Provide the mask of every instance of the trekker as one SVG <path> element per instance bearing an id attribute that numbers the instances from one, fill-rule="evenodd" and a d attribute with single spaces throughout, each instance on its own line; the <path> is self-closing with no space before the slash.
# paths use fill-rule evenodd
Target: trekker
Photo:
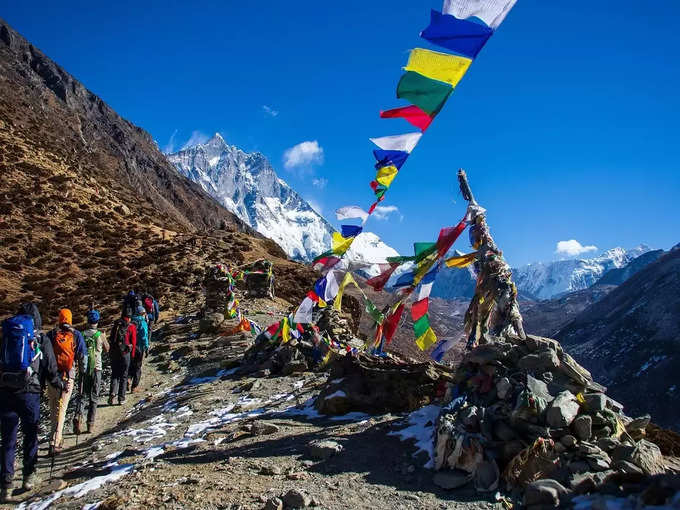
<path id="1" fill-rule="evenodd" d="M 125 317 L 126 313 L 128 317 L 132 317 L 134 315 L 137 308 L 142 305 L 141 297 L 137 295 L 134 290 L 130 290 L 127 295 L 123 299 L 121 310 L 121 318 Z"/>
<path id="2" fill-rule="evenodd" d="M 157 322 L 159 318 L 159 306 L 157 300 L 148 292 L 142 295 L 142 303 L 146 312 L 146 315 L 149 328 L 149 337 L 151 338 L 153 324 Z"/>
<path id="3" fill-rule="evenodd" d="M 115 321 L 110 337 L 110 354 L 112 371 L 108 404 L 112 406 L 117 395 L 119 406 L 125 402 L 128 373 L 132 354 L 136 350 L 137 334 L 136 327 L 131 321 L 131 315 L 124 311 L 122 318 Z"/>
<path id="4" fill-rule="evenodd" d="M 88 327 L 83 333 L 88 354 L 87 370 L 81 377 L 80 393 L 74 423 L 74 433 L 79 434 L 84 432 L 82 426 L 86 419 L 87 433 L 93 433 L 102 379 L 102 351 L 109 352 L 109 345 L 105 333 L 97 328 L 101 317 L 100 313 L 96 310 L 90 310 L 87 314 Z M 89 403 L 89 407 L 86 417 L 85 412 Z"/>
<path id="5" fill-rule="evenodd" d="M 130 369 L 130 373 L 128 377 L 132 393 L 136 393 L 141 379 L 143 361 L 148 352 L 150 341 L 150 334 L 145 307 L 141 306 L 137 309 L 137 313 L 132 318 L 132 322 L 135 326 L 137 331 L 136 338 L 136 348 L 133 349 Z"/>
<path id="6" fill-rule="evenodd" d="M 37 306 L 31 303 L 26 303 L 21 306 L 16 315 L 2 322 L 2 338 L 0 342 L 0 434 L 1 438 L 0 493 L 0 503 L 10 503 L 13 484 L 18 425 L 20 421 L 23 437 L 23 490 L 32 490 L 38 482 L 36 474 L 36 468 L 38 456 L 38 430 L 40 411 L 41 382 L 47 380 L 57 391 L 61 391 L 62 385 L 51 344 L 41 332 L 42 322 Z"/>
<path id="7" fill-rule="evenodd" d="M 65 308 L 60 310 L 57 327 L 50 331 L 47 335 L 52 345 L 59 374 L 64 384 L 63 390 L 58 390 L 52 386 L 48 387 L 48 393 L 51 417 L 51 433 L 50 450 L 52 454 L 60 452 L 63 447 L 63 430 L 68 404 L 73 391 L 76 372 L 76 360 L 80 374 L 85 372 L 87 364 L 87 350 L 82 334 L 72 327 L 72 312 Z"/>

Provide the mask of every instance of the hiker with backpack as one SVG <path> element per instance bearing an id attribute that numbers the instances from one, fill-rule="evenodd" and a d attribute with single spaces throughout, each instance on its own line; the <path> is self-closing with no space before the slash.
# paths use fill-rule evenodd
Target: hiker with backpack
<path id="1" fill-rule="evenodd" d="M 144 309 L 145 309 L 149 332 L 149 340 L 151 337 L 153 324 L 157 322 L 159 318 L 159 306 L 157 301 L 151 294 L 147 292 L 142 297 L 142 302 Z"/>
<path id="2" fill-rule="evenodd" d="M 23 435 L 23 489 L 27 491 L 33 489 L 37 483 L 36 470 L 38 456 L 38 429 L 40 414 L 41 385 L 47 380 L 58 392 L 62 390 L 62 382 L 59 376 L 52 346 L 42 333 L 42 322 L 37 306 L 31 303 L 26 303 L 21 306 L 16 315 L 2 322 L 2 336 L 0 340 L 0 431 L 1 441 L 0 458 L 0 503 L 10 503 L 13 482 L 18 428 L 20 421 Z"/>
<path id="3" fill-rule="evenodd" d="M 87 314 L 88 327 L 83 333 L 88 355 L 87 370 L 82 374 L 81 391 L 74 421 L 74 433 L 79 434 L 84 432 L 93 433 L 102 379 L 102 351 L 109 352 L 109 345 L 105 333 L 97 328 L 101 317 L 98 310 L 90 310 Z M 82 426 L 84 422 L 88 425 L 85 431 Z M 89 403 L 89 407 L 86 418 L 85 411 Z"/>
<path id="4" fill-rule="evenodd" d="M 132 317 L 131 322 L 135 325 L 136 331 L 136 347 L 133 349 L 129 377 L 128 376 L 131 393 L 136 393 L 141 379 L 143 361 L 148 352 L 150 341 L 150 332 L 147 320 L 147 315 L 145 307 L 141 306 L 137 308 L 137 313 Z"/>
<path id="5" fill-rule="evenodd" d="M 112 330 L 110 337 L 110 354 L 112 371 L 108 404 L 113 405 L 117 396 L 119 406 L 125 402 L 128 374 L 130 368 L 131 358 L 135 351 L 137 340 L 137 332 L 135 324 L 131 322 L 132 313 L 124 309 L 123 317 L 115 321 Z"/>
<path id="6" fill-rule="evenodd" d="M 127 314 L 127 317 L 132 317 L 135 313 L 138 307 L 143 305 L 141 297 L 136 294 L 134 290 L 130 290 L 123 300 L 121 311 L 121 318 L 124 318 Z"/>
<path id="7" fill-rule="evenodd" d="M 60 452 L 63 447 L 63 430 L 67 408 L 75 385 L 76 363 L 81 376 L 86 371 L 87 363 L 87 348 L 82 334 L 72 326 L 72 312 L 65 308 L 60 310 L 57 327 L 50 331 L 47 336 L 51 343 L 55 357 L 58 371 L 63 383 L 63 390 L 59 390 L 52 386 L 48 387 L 48 393 L 50 409 L 51 427 L 51 433 L 50 450 L 52 454 Z"/>

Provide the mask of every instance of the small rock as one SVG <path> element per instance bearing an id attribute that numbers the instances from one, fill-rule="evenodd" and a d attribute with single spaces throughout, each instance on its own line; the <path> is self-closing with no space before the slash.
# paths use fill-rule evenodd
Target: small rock
<path id="1" fill-rule="evenodd" d="M 580 415 L 573 420 L 572 427 L 573 431 L 574 429 L 575 434 L 580 440 L 585 441 L 589 440 L 592 434 L 592 418 L 587 415 Z"/>
<path id="2" fill-rule="evenodd" d="M 592 470 L 597 472 L 609 470 L 611 464 L 611 460 L 606 453 L 602 452 L 602 453 L 598 455 L 590 456 L 586 457 L 588 464 Z"/>
<path id="3" fill-rule="evenodd" d="M 273 498 L 268 499 L 264 507 L 263 506 L 263 510 L 283 510 L 283 501 L 279 498 L 275 497 L 271 497 Z"/>
<path id="4" fill-rule="evenodd" d="M 458 470 L 454 470 L 452 471 L 440 471 L 436 473 L 433 478 L 433 483 L 438 486 L 445 489 L 455 489 L 464 486 L 473 480 L 473 474 Z"/>
<path id="5" fill-rule="evenodd" d="M 267 435 L 277 433 L 281 429 L 277 425 L 270 423 L 256 421 L 251 424 L 250 432 L 253 434 L 258 436 L 263 435 Z"/>
<path id="6" fill-rule="evenodd" d="M 584 396 L 586 407 L 591 411 L 601 411 L 605 409 L 607 400 L 605 395 L 601 393 L 594 393 L 590 394 L 585 394 Z"/>
<path id="7" fill-rule="evenodd" d="M 557 353 L 553 350 L 545 350 L 540 352 L 529 354 L 521 358 L 518 362 L 518 368 L 535 373 L 541 373 L 547 370 L 554 370 L 559 366 L 560 362 Z"/>
<path id="8" fill-rule="evenodd" d="M 310 460 L 303 460 L 301 463 L 303 467 L 308 468 L 314 466 L 315 462 Z"/>
<path id="9" fill-rule="evenodd" d="M 301 480 L 305 479 L 309 477 L 308 473 L 304 471 L 300 471 L 296 472 L 290 472 L 286 474 L 287 479 L 292 480 Z"/>
<path id="10" fill-rule="evenodd" d="M 599 448 L 608 453 L 613 451 L 617 447 L 621 444 L 617 439 L 608 437 L 598 439 L 597 444 Z"/>
<path id="11" fill-rule="evenodd" d="M 572 473 L 584 473 L 590 471 L 590 466 L 587 462 L 578 460 L 580 461 L 575 461 L 569 462 L 568 466 L 568 470 Z"/>
<path id="12" fill-rule="evenodd" d="M 642 475 L 643 473 L 642 469 L 630 462 L 622 460 L 612 462 L 612 468 L 619 471 L 630 474 L 635 474 Z"/>
<path id="13" fill-rule="evenodd" d="M 318 441 L 313 441 L 308 444 L 307 449 L 309 454 L 312 459 L 321 460 L 326 460 L 343 451 L 344 447 L 336 441 L 328 440 L 316 440 Z"/>
<path id="14" fill-rule="evenodd" d="M 503 377 L 497 382 L 496 387 L 496 392 L 499 399 L 505 399 L 508 395 L 508 394 L 512 387 L 511 383 L 507 377 Z"/>
<path id="15" fill-rule="evenodd" d="M 302 360 L 293 360 L 288 363 L 283 367 L 282 371 L 282 375 L 287 376 L 295 373 L 299 373 L 306 372 L 308 368 L 306 361 Z"/>
<path id="16" fill-rule="evenodd" d="M 568 434 L 564 436 L 560 439 L 560 440 L 563 445 L 568 448 L 572 448 L 576 443 L 576 439 L 573 435 Z"/>
<path id="17" fill-rule="evenodd" d="M 287 507 L 296 508 L 301 508 L 310 506 L 312 500 L 310 496 L 303 492 L 299 490 L 295 489 L 290 489 L 282 498 L 283 502 Z"/>
<path id="18" fill-rule="evenodd" d="M 199 321 L 199 333 L 206 333 L 210 334 L 218 332 L 220 326 L 225 319 L 224 315 L 220 313 L 209 313 L 203 318 Z"/>
<path id="19" fill-rule="evenodd" d="M 631 445 L 627 444 L 620 444 L 611 452 L 611 456 L 614 462 L 621 460 L 632 462 L 633 455 L 635 451 L 635 447 Z"/>
<path id="20" fill-rule="evenodd" d="M 574 395 L 570 391 L 566 390 L 557 395 L 548 409 L 546 415 L 546 420 L 549 426 L 555 428 L 568 427 L 573 422 L 577 415 L 579 410 L 579 404 Z"/>
<path id="21" fill-rule="evenodd" d="M 542 479 L 529 484 L 525 489 L 523 502 L 525 506 L 536 505 L 558 506 L 560 503 L 560 497 L 567 495 L 570 492 L 556 480 L 548 479 Z"/>
<path id="22" fill-rule="evenodd" d="M 280 467 L 276 466 L 265 466 L 260 469 L 260 474 L 267 475 L 278 475 L 282 474 L 282 471 Z"/>

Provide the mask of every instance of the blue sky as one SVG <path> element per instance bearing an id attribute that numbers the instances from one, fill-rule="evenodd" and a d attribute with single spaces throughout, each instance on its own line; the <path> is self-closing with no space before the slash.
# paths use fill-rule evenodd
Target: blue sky
<path id="1" fill-rule="evenodd" d="M 488 209 L 493 235 L 512 265 L 554 258 L 557 242 L 571 239 L 603 249 L 645 243 L 665 249 L 680 241 L 680 126 L 680 60 L 679 1 L 659 0 L 651 7 L 636 0 L 570 1 L 521 0 L 484 48 L 393 183 L 384 205 L 399 208 L 387 220 L 370 219 L 367 227 L 404 254 L 414 241 L 434 240 L 440 227 L 457 223 L 465 210 L 454 176 L 458 167 L 466 168 L 478 201 Z M 417 35 L 428 24 L 430 8 L 441 8 L 441 1 L 386 0 L 329 2 L 204 2 L 191 9 L 178 2 L 120 2 L 96 5 L 91 2 L 10 2 L 0 13 L 14 27 L 128 119 L 149 131 L 163 149 L 172 141 L 178 149 L 190 139 L 220 132 L 229 143 L 267 155 L 282 178 L 320 207 L 329 220 L 338 206 L 356 204 L 368 207 L 373 200 L 368 184 L 374 175 L 370 138 L 413 131 L 403 119 L 379 119 L 378 111 L 405 104 L 395 98 L 395 88 L 411 47 L 430 47 Z M 316 142 L 323 151 L 323 164 L 284 169 L 284 151 L 304 141 Z"/>

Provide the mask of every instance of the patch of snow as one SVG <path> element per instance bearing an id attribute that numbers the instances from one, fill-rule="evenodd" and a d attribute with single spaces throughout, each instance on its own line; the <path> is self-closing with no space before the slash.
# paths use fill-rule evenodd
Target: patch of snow
<path id="1" fill-rule="evenodd" d="M 146 450 L 145 455 L 145 459 L 153 459 L 160 455 L 164 453 L 165 449 L 161 446 L 154 446 Z"/>
<path id="2" fill-rule="evenodd" d="M 409 426 L 401 430 L 388 432 L 388 435 L 397 436 L 403 441 L 407 439 L 414 439 L 417 450 L 414 456 L 423 451 L 427 453 L 429 458 L 424 467 L 431 468 L 434 466 L 434 444 L 435 424 L 442 407 L 435 405 L 428 405 L 409 414 L 406 420 Z"/>
<path id="3" fill-rule="evenodd" d="M 106 456 L 105 459 L 108 460 L 114 460 L 124 453 L 122 452 L 124 451 L 117 451 Z"/>
<path id="4" fill-rule="evenodd" d="M 360 423 L 366 423 L 371 416 L 365 413 L 359 412 L 351 412 L 344 415 L 334 416 L 330 417 L 330 421 L 356 421 Z"/>
<path id="5" fill-rule="evenodd" d="M 344 391 L 340 390 L 339 390 L 325 397 L 325 400 L 327 400 L 338 397 L 346 397 L 347 395 Z"/>

